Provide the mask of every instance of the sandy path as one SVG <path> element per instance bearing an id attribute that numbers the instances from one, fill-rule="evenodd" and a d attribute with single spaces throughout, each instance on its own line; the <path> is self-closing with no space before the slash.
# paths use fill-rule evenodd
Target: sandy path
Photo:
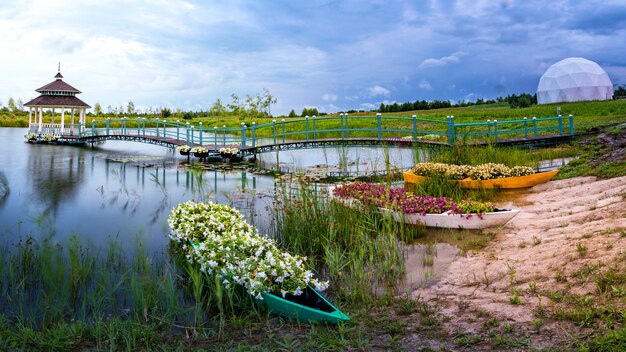
<path id="1" fill-rule="evenodd" d="M 580 177 L 571 179 L 550 182 L 533 188 L 509 205 L 522 209 L 521 213 L 504 227 L 498 230 L 496 238 L 484 249 L 477 253 L 470 253 L 454 260 L 438 282 L 432 286 L 414 291 L 412 297 L 418 297 L 441 309 L 440 313 L 445 317 L 444 327 L 449 333 L 462 332 L 474 333 L 480 330 L 486 320 L 495 318 L 504 323 L 512 324 L 531 333 L 534 311 L 540 302 L 537 297 L 564 285 L 558 274 L 570 275 L 587 263 L 599 260 L 606 264 L 611 263 L 626 247 L 626 238 L 621 238 L 626 232 L 626 177 L 598 181 L 593 177 Z M 549 321 L 532 338 L 532 347 L 548 346 L 556 340 L 566 341 L 573 332 L 566 323 Z M 582 293 L 594 293 L 595 285 L 571 285 L 567 288 Z M 509 302 L 516 291 L 522 304 L 517 305 Z M 581 247 L 587 248 L 583 256 L 579 253 Z M 542 304 L 546 304 L 547 298 L 543 297 Z"/>

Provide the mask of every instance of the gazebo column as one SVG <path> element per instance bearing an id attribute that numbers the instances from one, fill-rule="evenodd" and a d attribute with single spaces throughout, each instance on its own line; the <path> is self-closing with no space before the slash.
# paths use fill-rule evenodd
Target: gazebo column
<path id="1" fill-rule="evenodd" d="M 30 130 L 32 122 L 32 107 L 29 107 L 29 132 L 31 132 Z"/>
<path id="2" fill-rule="evenodd" d="M 39 122 L 38 133 L 41 133 L 42 131 L 42 119 L 43 109 L 42 107 L 38 107 L 39 113 Z"/>
<path id="3" fill-rule="evenodd" d="M 74 108 L 70 108 L 71 110 L 71 134 L 74 134 L 74 132 L 76 129 L 75 123 Z"/>
<path id="4" fill-rule="evenodd" d="M 60 133 L 62 136 L 65 132 L 65 125 L 64 121 L 65 111 L 65 107 L 62 107 L 61 110 L 61 124 Z"/>

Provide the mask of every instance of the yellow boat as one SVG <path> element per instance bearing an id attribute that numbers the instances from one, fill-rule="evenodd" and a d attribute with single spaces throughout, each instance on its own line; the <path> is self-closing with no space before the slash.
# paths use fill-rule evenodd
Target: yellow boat
<path id="1" fill-rule="evenodd" d="M 547 182 L 553 178 L 557 174 L 559 170 L 551 170 L 553 171 L 542 172 L 524 176 L 513 177 L 483 180 L 473 180 L 469 178 L 452 182 L 457 182 L 461 188 L 477 189 L 482 188 L 490 189 L 491 188 L 512 189 L 532 187 L 539 184 Z M 428 179 L 428 177 L 416 175 L 410 170 L 403 173 L 404 179 L 406 183 L 418 184 Z"/>

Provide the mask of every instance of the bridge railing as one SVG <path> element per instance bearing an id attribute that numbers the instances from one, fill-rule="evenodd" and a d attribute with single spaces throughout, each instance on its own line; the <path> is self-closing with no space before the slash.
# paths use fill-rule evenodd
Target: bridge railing
<path id="1" fill-rule="evenodd" d="M 453 144 L 460 140 L 497 142 L 501 140 L 514 138 L 531 139 L 549 135 L 574 135 L 573 115 L 542 118 L 533 117 L 514 120 L 490 120 L 479 122 L 457 123 L 452 115 L 443 120 L 419 118 L 415 115 L 410 117 L 381 115 L 367 116 L 340 114 L 339 116 L 307 117 L 301 119 L 277 120 L 258 125 L 254 122 L 249 126 L 243 123 L 236 127 L 195 125 L 158 119 L 128 118 L 94 120 L 80 127 L 80 136 L 126 135 L 155 137 L 172 140 L 189 145 L 200 145 L 213 147 L 238 145 L 244 147 L 255 147 L 263 145 L 281 143 L 294 140 L 373 138 L 380 140 L 393 138 L 417 141 L 424 136 Z"/>

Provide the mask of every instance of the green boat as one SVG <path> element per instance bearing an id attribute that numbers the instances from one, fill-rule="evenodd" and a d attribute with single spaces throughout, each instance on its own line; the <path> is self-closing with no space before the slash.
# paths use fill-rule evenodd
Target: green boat
<path id="1" fill-rule="evenodd" d="M 337 324 L 351 319 L 329 302 L 318 292 L 308 286 L 300 296 L 288 294 L 283 298 L 268 292 L 261 292 L 263 300 L 255 300 L 256 304 L 267 308 L 270 312 L 302 322 L 323 322 L 331 324 Z"/>
<path id="2" fill-rule="evenodd" d="M 286 294 L 284 298 L 268 292 L 261 292 L 262 300 L 255 298 L 255 303 L 259 306 L 267 308 L 271 312 L 301 322 L 323 322 L 331 324 L 337 324 L 351 319 L 329 302 L 318 292 L 308 285 L 300 296 L 290 294 Z M 191 245 L 197 248 L 200 244 L 190 240 Z"/>

